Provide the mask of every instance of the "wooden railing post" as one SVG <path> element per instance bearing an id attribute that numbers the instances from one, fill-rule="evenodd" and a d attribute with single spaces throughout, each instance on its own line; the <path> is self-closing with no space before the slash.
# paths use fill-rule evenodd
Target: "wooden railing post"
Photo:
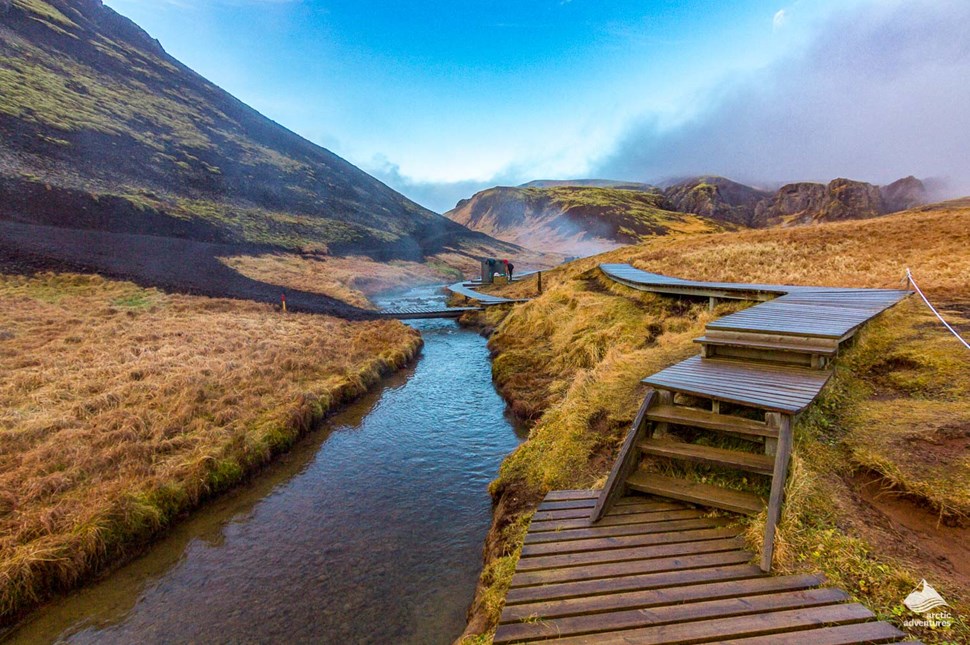
<path id="1" fill-rule="evenodd" d="M 769 425 L 777 424 L 779 432 L 776 449 L 770 496 L 767 508 L 767 516 L 765 526 L 764 544 L 762 550 L 760 567 L 765 572 L 769 572 L 772 564 L 775 534 L 781 515 L 792 445 L 792 419 L 790 415 L 784 415 L 769 413 L 765 417 Z"/>
<path id="2" fill-rule="evenodd" d="M 654 401 L 656 392 L 649 389 L 613 466 L 607 481 L 599 497 L 590 517 L 591 524 L 599 520 L 616 500 L 624 494 L 626 480 L 638 466 L 640 451 L 638 447 L 639 442 L 643 440 L 648 423 L 646 417 L 647 411 Z"/>

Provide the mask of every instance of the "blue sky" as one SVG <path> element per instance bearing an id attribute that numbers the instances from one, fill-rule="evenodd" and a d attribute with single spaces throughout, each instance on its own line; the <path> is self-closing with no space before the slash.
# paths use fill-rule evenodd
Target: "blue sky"
<path id="1" fill-rule="evenodd" d="M 925 13 L 962 4 L 856 0 L 718 1 L 550 0 L 388 1 L 358 0 L 106 0 L 109 5 L 141 25 L 175 57 L 273 119 L 374 174 L 425 205 L 442 212 L 477 188 L 498 183 L 611 174 L 617 179 L 652 180 L 679 173 L 714 172 L 767 181 L 837 176 L 846 164 L 787 169 L 794 177 L 772 176 L 773 165 L 732 164 L 729 151 L 708 160 L 702 153 L 688 165 L 675 159 L 663 164 L 664 142 L 721 117 L 740 89 L 762 93 L 785 79 L 785 69 L 812 75 L 805 63 L 836 25 L 853 33 L 874 14 L 893 17 L 903 5 L 919 5 Z M 644 149 L 656 151 L 650 159 L 641 159 Z M 771 96 L 762 96 L 762 108 L 772 103 Z"/>

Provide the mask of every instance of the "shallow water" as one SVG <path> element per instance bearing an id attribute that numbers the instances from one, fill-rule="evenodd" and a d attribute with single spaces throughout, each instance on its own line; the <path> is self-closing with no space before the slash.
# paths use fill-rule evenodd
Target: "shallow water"
<path id="1" fill-rule="evenodd" d="M 81 643 L 202 642 L 448 643 L 460 634 L 481 566 L 481 547 L 490 524 L 491 508 L 486 488 L 502 460 L 522 439 L 506 415 L 505 406 L 492 385 L 485 339 L 449 320 L 415 321 L 426 342 L 418 364 L 337 415 L 252 482 L 200 510 L 140 558 L 97 583 L 47 607 L 11 637 L 14 642 L 35 643 L 62 641 Z M 427 287 L 387 300 L 384 304 L 438 304 L 443 298 Z"/>

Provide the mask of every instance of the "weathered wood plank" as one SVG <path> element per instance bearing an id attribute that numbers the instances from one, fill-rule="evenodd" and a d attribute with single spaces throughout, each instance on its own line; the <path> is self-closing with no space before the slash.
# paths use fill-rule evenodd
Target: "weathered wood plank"
<path id="1" fill-rule="evenodd" d="M 649 533 L 633 535 L 595 538 L 562 542 L 553 542 L 533 544 L 527 544 L 523 546 L 520 557 L 527 557 L 560 553 L 574 553 L 588 551 L 599 551 L 612 549 L 682 542 L 688 542 L 707 539 L 718 539 L 737 536 L 741 533 L 741 529 L 736 527 L 687 530 L 672 532 Z"/>
<path id="2" fill-rule="evenodd" d="M 765 576 L 756 565 L 740 564 L 721 567 L 653 573 L 612 578 L 535 586 L 510 589 L 506 597 L 506 605 L 609 594 L 695 584 L 707 582 L 759 577 Z"/>
<path id="3" fill-rule="evenodd" d="M 726 551 L 611 563 L 595 564 L 553 569 L 517 572 L 511 582 L 511 588 L 585 580 L 677 570 L 683 570 L 740 564 L 750 562 L 754 556 L 749 551 L 736 550 Z"/>
<path id="4" fill-rule="evenodd" d="M 555 501 L 584 499 L 594 499 L 598 498 L 600 491 L 591 489 L 582 489 L 580 490 L 558 490 L 550 491 L 545 497 L 543 501 Z"/>
<path id="5" fill-rule="evenodd" d="M 774 467 L 774 460 L 764 455 L 736 450 L 723 449 L 705 445 L 667 439 L 645 439 L 639 443 L 642 452 L 656 456 L 690 461 L 703 464 L 734 468 L 760 474 L 771 474 Z"/>
<path id="6" fill-rule="evenodd" d="M 845 645 L 890 643 L 905 638 L 905 634 L 887 622 L 866 622 L 839 626 L 797 631 L 723 641 L 721 645 Z"/>
<path id="7" fill-rule="evenodd" d="M 633 513 L 606 517 L 597 522 L 594 526 L 598 528 L 614 526 L 641 524 L 674 520 L 699 518 L 705 515 L 706 511 L 698 509 L 686 509 L 673 511 L 640 513 Z M 532 534 L 550 531 L 560 531 L 572 529 L 586 528 L 590 527 L 590 521 L 584 517 L 579 519 L 533 521 L 529 528 L 529 533 Z"/>
<path id="8" fill-rule="evenodd" d="M 493 640 L 497 644 L 583 634 L 594 635 L 605 632 L 709 619 L 719 619 L 792 609 L 823 606 L 843 602 L 848 596 L 838 589 L 823 588 L 696 602 L 598 614 L 550 619 L 543 618 L 536 622 L 501 624 Z"/>
<path id="9" fill-rule="evenodd" d="M 754 515 L 764 509 L 764 500 L 752 493 L 732 490 L 712 485 L 692 482 L 686 480 L 639 471 L 631 476 L 626 483 L 633 489 L 653 494 L 739 513 Z"/>
<path id="10" fill-rule="evenodd" d="M 564 542 L 568 541 L 602 537 L 613 537 L 631 535 L 644 535 L 650 533 L 663 533 L 705 528 L 715 528 L 725 526 L 735 522 L 733 518 L 716 517 L 718 518 L 703 518 L 665 521 L 639 525 L 626 525 L 599 527 L 595 526 L 587 528 L 527 534 L 523 544 L 529 545 L 547 542 Z"/>
<path id="11" fill-rule="evenodd" d="M 577 509 L 592 509 L 596 503 L 596 498 L 592 499 L 563 500 L 559 501 L 545 501 L 540 503 L 537 509 L 541 511 L 550 510 Z"/>
<path id="12" fill-rule="evenodd" d="M 712 641 L 720 642 L 732 638 L 776 634 L 808 627 L 844 624 L 864 621 L 873 618 L 873 614 L 861 604 L 839 604 L 763 613 L 737 617 L 695 621 L 607 633 L 562 638 L 556 645 L 628 645 L 633 642 L 644 644 L 678 643 L 685 644 Z"/>
<path id="13" fill-rule="evenodd" d="M 649 409 L 654 403 L 657 394 L 651 389 L 646 395 L 641 405 L 630 430 L 627 435 L 615 461 L 607 480 L 591 515 L 591 522 L 596 522 L 601 519 L 604 514 L 625 493 L 625 482 L 627 478 L 637 467 L 639 461 L 638 444 L 646 435 L 646 416 Z"/>
<path id="14" fill-rule="evenodd" d="M 810 575 L 791 576 L 768 576 L 646 590 L 522 604 L 506 606 L 503 610 L 500 621 L 504 623 L 528 620 L 533 617 L 548 618 L 593 614 L 619 610 L 644 608 L 656 606 L 716 599 L 813 588 L 823 583 L 821 577 Z"/>
<path id="15" fill-rule="evenodd" d="M 669 556 L 716 552 L 743 549 L 745 544 L 742 539 L 736 537 L 711 540 L 707 540 L 620 549 L 523 558 L 518 561 L 517 571 L 530 571 L 543 569 L 567 567 L 599 563 L 619 562 Z"/>
<path id="16" fill-rule="evenodd" d="M 779 425 L 779 436 L 776 448 L 775 461 L 765 527 L 765 533 L 761 557 L 761 569 L 766 572 L 770 571 L 772 563 L 776 528 L 781 516 L 781 511 L 790 458 L 792 443 L 792 437 L 791 416 L 782 414 L 779 418 L 773 418 Z"/>
<path id="17" fill-rule="evenodd" d="M 656 406 L 649 410 L 647 416 L 651 421 L 664 422 L 700 428 L 715 431 L 726 431 L 734 433 L 765 437 L 776 437 L 777 433 L 766 426 L 764 422 L 682 406 Z"/>

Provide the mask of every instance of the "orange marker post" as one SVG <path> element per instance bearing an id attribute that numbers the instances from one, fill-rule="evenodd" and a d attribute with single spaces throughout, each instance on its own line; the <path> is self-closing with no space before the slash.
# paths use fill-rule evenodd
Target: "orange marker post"
<path id="1" fill-rule="evenodd" d="M 287 311 L 286 302 L 286 297 L 284 292 L 281 296 L 282 309 L 283 313 Z"/>

